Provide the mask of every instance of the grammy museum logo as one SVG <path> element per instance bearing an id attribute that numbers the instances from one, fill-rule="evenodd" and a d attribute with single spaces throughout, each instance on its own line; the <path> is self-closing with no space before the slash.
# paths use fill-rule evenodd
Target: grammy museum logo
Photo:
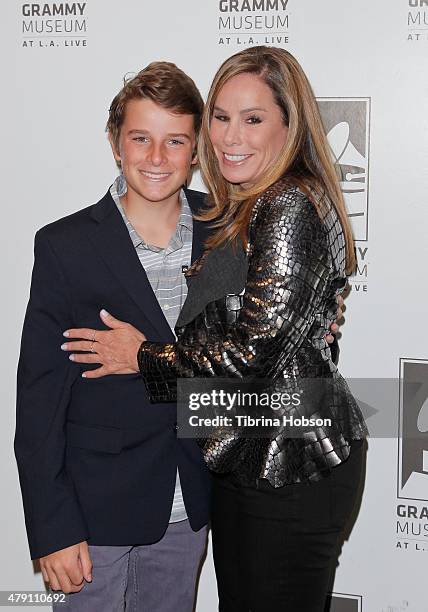
<path id="1" fill-rule="evenodd" d="M 364 293 L 368 291 L 369 248 L 368 244 L 369 222 L 369 177 L 370 155 L 370 120 L 371 98 L 336 98 L 318 98 L 318 105 L 331 150 L 334 162 L 339 174 L 340 184 L 352 226 L 356 244 L 357 268 L 356 273 L 350 279 L 351 290 L 355 292 Z"/>
<path id="2" fill-rule="evenodd" d="M 289 8 L 290 0 L 218 0 L 217 18 L 218 44 L 224 46 L 243 46 L 266 45 L 286 46 L 289 42 L 290 15 Z"/>
<path id="3" fill-rule="evenodd" d="M 396 524 L 397 548 L 407 550 L 428 552 L 428 360 L 400 358 L 400 383 L 398 449 L 397 513 Z"/>
<path id="4" fill-rule="evenodd" d="M 21 26 L 21 47 L 30 49 L 41 48 L 46 49 L 70 47 L 76 48 L 87 46 L 87 2 L 54 2 L 19 3 Z"/>
<path id="5" fill-rule="evenodd" d="M 428 41 L 428 0 L 405 0 L 408 6 L 407 15 L 407 40 L 415 43 Z"/>

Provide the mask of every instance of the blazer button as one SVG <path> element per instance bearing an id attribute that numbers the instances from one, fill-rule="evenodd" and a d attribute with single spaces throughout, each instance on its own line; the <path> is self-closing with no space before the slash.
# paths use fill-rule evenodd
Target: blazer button
<path id="1" fill-rule="evenodd" d="M 173 429 L 177 431 L 179 429 L 179 425 L 176 423 L 174 423 Z"/>

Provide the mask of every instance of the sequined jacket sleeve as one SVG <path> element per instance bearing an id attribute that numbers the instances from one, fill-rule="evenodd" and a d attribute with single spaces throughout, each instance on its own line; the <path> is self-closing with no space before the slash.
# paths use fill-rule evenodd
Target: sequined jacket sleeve
<path id="1" fill-rule="evenodd" d="M 176 397 L 176 379 L 184 377 L 206 377 L 215 376 L 273 378 L 284 369 L 296 353 L 308 334 L 331 279 L 332 263 L 325 230 L 316 209 L 309 199 L 296 189 L 286 190 L 274 186 L 257 201 L 250 229 L 250 246 L 248 272 L 242 306 L 235 325 L 223 334 L 215 330 L 208 333 L 186 334 L 186 327 L 175 344 L 143 342 L 138 355 L 139 366 L 152 401 L 173 401 Z"/>

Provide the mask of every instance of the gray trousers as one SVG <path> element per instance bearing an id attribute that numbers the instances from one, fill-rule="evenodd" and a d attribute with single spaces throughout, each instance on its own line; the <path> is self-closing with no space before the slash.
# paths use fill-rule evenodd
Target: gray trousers
<path id="1" fill-rule="evenodd" d="M 65 604 L 54 605 L 53 610 L 60 612 L 149 612 L 192 612 L 194 606 L 197 576 L 207 541 L 207 526 L 195 533 L 191 528 L 188 520 L 175 523 L 171 523 L 160 541 L 151 545 L 135 546 L 88 546 L 93 565 L 93 579 L 91 583 L 86 583 L 80 592 L 67 595 Z"/>

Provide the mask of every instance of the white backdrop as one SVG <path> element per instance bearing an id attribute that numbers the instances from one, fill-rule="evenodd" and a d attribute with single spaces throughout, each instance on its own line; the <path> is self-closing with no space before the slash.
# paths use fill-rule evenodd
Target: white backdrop
<path id="1" fill-rule="evenodd" d="M 341 369 L 345 376 L 398 378 L 400 366 L 414 360 L 421 365 L 417 375 L 428 380 L 428 350 L 425 318 L 428 294 L 426 282 L 428 211 L 426 204 L 428 185 L 428 8 L 426 0 L 183 0 L 172 2 L 146 0 L 26 3 L 14 0 L 2 0 L 0 35 L 3 81 L 1 100 L 3 187 L 1 261 L 3 285 L 1 370 L 2 418 L 0 457 L 2 480 L 1 561 L 0 590 L 42 589 L 42 582 L 29 560 L 13 448 L 15 377 L 21 327 L 29 289 L 34 233 L 38 227 L 98 200 L 115 177 L 115 166 L 104 131 L 108 108 L 126 73 L 136 72 L 152 60 L 172 60 L 194 78 L 205 96 L 212 76 L 223 59 L 248 45 L 264 43 L 266 39 L 293 52 L 306 70 L 320 103 L 332 146 L 344 171 L 344 187 L 358 240 L 359 274 L 353 279 L 341 341 Z M 337 594 L 335 612 L 425 612 L 428 608 L 425 585 L 428 539 L 428 461 L 415 460 L 412 474 L 418 480 L 410 495 L 400 477 L 403 458 L 396 435 L 370 440 L 365 493 L 355 528 L 341 556 L 334 589 Z M 215 583 L 210 553 L 202 573 L 197 612 L 216 611 Z M 386 407 L 384 416 L 394 434 L 407 408 L 395 393 Z M 48 15 L 54 8 L 69 14 Z"/>

